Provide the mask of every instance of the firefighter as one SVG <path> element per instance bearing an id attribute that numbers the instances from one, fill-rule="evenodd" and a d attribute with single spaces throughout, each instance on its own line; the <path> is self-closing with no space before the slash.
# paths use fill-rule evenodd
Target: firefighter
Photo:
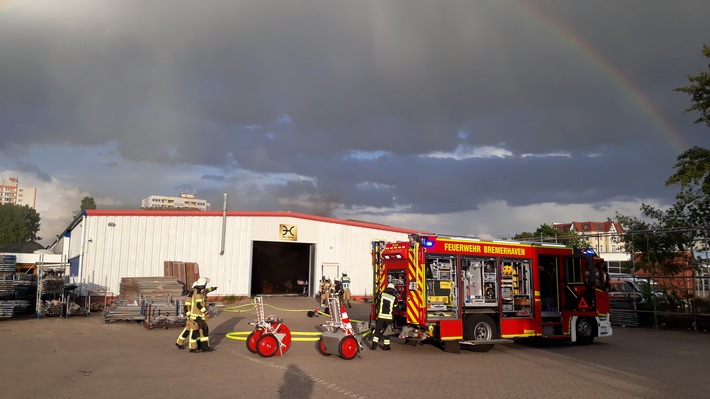
<path id="1" fill-rule="evenodd" d="M 213 287 L 207 288 L 207 284 L 209 283 L 209 279 L 205 278 L 200 278 L 195 282 L 194 287 L 195 288 L 192 300 L 189 318 L 197 324 L 198 329 L 192 331 L 190 338 L 190 352 L 195 353 L 202 351 L 203 352 L 213 351 L 209 343 L 209 329 L 206 320 L 211 316 L 205 303 L 207 293 L 216 290 L 218 287 Z M 197 345 L 199 342 L 199 349 Z"/>
<path id="2" fill-rule="evenodd" d="M 396 297 L 397 293 L 394 284 L 389 283 L 384 291 L 380 295 L 378 312 L 376 322 L 371 348 L 373 350 L 377 349 L 378 344 L 381 338 L 383 338 L 383 350 L 390 350 L 390 341 L 389 336 L 383 336 L 386 329 L 393 322 L 393 313 L 396 303 Z"/>
<path id="3" fill-rule="evenodd" d="M 322 283 L 321 296 L 321 308 L 328 309 L 328 299 L 330 295 L 332 287 L 331 288 L 331 283 L 330 279 L 324 279 L 326 280 Z"/>
<path id="4" fill-rule="evenodd" d="M 176 345 L 181 350 L 185 349 L 184 343 L 186 339 L 192 335 L 193 331 L 199 330 L 199 326 L 197 324 L 194 320 L 188 318 L 186 321 L 185 327 L 182 332 L 179 336 L 177 340 Z M 194 350 L 199 352 L 199 341 L 190 340 L 189 344 L 191 352 Z"/>
<path id="5" fill-rule="evenodd" d="M 338 297 L 340 304 L 343 304 L 343 296 L 344 292 L 342 282 L 338 280 L 335 280 L 334 282 L 332 294 L 333 295 Z"/>
<path id="6" fill-rule="evenodd" d="M 184 343 L 186 339 L 192 335 L 192 331 L 198 328 L 196 322 L 190 318 L 193 298 L 195 291 L 195 283 L 193 283 L 190 291 L 184 303 L 183 308 L 183 312 L 186 318 L 186 324 L 184 328 L 179 336 L 175 345 L 181 350 L 185 349 Z"/>
<path id="7" fill-rule="evenodd" d="M 321 281 L 320 279 L 317 295 L 320 299 L 322 306 L 322 297 L 324 292 L 325 280 L 326 280 L 325 276 L 322 276 Z"/>
<path id="8" fill-rule="evenodd" d="M 349 276 L 345 273 L 342 273 L 342 277 L 341 280 L 343 292 L 342 296 L 343 304 L 344 306 L 346 302 L 349 309 L 351 306 L 351 292 L 349 287 L 350 285 L 351 280 Z"/>

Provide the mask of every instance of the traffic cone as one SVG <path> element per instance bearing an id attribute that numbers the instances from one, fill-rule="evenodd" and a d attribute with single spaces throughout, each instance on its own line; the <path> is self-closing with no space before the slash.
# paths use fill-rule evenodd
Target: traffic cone
<path id="1" fill-rule="evenodd" d="M 347 332 L 352 335 L 353 333 L 353 328 L 348 315 L 346 309 L 344 305 L 341 305 L 341 319 L 344 326 Z"/>

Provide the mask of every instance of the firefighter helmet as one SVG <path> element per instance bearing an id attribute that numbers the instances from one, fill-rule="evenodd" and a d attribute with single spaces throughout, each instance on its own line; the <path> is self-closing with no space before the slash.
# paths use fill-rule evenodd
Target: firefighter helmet
<path id="1" fill-rule="evenodd" d="M 202 277 L 193 283 L 192 287 L 194 288 L 200 286 L 204 287 L 209 283 L 209 279 L 204 277 Z"/>

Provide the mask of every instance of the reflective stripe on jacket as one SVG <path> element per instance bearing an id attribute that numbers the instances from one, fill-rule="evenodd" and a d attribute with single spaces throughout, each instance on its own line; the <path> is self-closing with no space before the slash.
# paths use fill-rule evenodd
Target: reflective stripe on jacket
<path id="1" fill-rule="evenodd" d="M 395 302 L 396 304 L 396 297 L 388 292 L 384 291 L 380 297 L 380 302 L 379 307 L 378 318 L 386 319 L 391 320 L 393 317 L 392 313 L 393 313 Z"/>
<path id="2" fill-rule="evenodd" d="M 201 293 L 197 292 L 193 295 L 192 304 L 189 317 L 194 320 L 198 317 L 206 318 L 207 309 L 204 304 L 204 297 Z"/>

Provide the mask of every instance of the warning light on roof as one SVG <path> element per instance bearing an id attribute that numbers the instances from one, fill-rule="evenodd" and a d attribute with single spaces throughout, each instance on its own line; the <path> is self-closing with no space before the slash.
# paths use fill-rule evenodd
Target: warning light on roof
<path id="1" fill-rule="evenodd" d="M 434 246 L 435 242 L 435 238 L 433 237 L 422 237 L 422 245 L 429 248 Z"/>

